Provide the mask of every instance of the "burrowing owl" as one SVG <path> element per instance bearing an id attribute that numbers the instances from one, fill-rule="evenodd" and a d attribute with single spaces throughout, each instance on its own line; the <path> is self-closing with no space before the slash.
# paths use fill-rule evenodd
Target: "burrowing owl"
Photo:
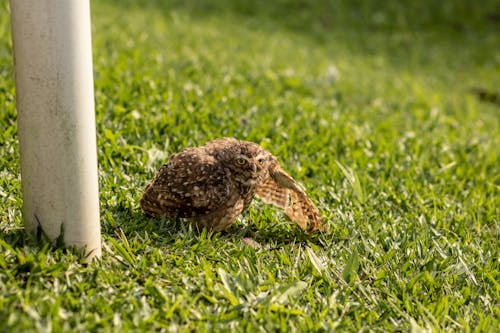
<path id="1" fill-rule="evenodd" d="M 274 156 L 256 143 L 228 138 L 212 140 L 201 147 L 188 148 L 172 156 L 168 162 L 161 167 L 153 181 L 146 186 L 140 205 L 146 213 L 159 217 L 165 215 L 169 218 L 181 217 L 191 219 L 200 226 L 215 231 L 224 230 L 236 221 L 237 217 L 249 206 L 255 195 L 266 203 L 271 203 L 284 209 L 286 215 L 303 229 L 309 232 L 320 229 L 325 231 L 327 226 L 323 223 L 320 213 L 296 181 L 283 170 Z"/>

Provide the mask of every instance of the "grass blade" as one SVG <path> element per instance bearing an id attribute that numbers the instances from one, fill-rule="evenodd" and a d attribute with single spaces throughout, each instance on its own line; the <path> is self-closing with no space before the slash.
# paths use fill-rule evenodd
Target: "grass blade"
<path id="1" fill-rule="evenodd" d="M 321 260 L 318 257 L 312 248 L 308 246 L 306 246 L 306 252 L 311 263 L 318 273 L 320 274 L 324 271 L 325 267 Z"/>
<path id="2" fill-rule="evenodd" d="M 355 249 L 352 253 L 342 273 L 343 280 L 347 282 L 347 283 L 351 283 L 355 279 L 359 265 L 359 259 L 357 250 Z"/>
<path id="3" fill-rule="evenodd" d="M 274 296 L 271 303 L 276 302 L 281 304 L 285 304 L 290 300 L 288 299 L 296 296 L 301 292 L 308 287 L 307 283 L 299 280 L 287 287 L 281 292 Z"/>
<path id="4" fill-rule="evenodd" d="M 228 277 L 228 273 L 222 268 L 218 268 L 218 273 L 221 280 L 222 284 L 221 288 L 224 295 L 233 306 L 235 306 L 239 304 L 240 303 L 238 299 L 231 290 L 232 289 L 229 282 Z"/>

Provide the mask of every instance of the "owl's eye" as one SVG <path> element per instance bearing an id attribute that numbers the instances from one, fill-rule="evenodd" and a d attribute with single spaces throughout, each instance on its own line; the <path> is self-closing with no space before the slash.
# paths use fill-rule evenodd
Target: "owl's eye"
<path id="1" fill-rule="evenodd" d="M 236 160 L 237 164 L 241 165 L 245 165 L 247 162 L 247 160 L 243 158 L 237 158 Z"/>
<path id="2" fill-rule="evenodd" d="M 262 158 L 258 159 L 259 166 L 260 165 L 264 164 L 265 160 Z"/>

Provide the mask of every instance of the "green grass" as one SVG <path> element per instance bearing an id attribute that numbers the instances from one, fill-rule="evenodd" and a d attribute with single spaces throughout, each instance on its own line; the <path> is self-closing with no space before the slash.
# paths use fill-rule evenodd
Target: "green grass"
<path id="1" fill-rule="evenodd" d="M 335 331 L 438 331 L 491 332 L 500 330 L 499 217 L 499 174 L 500 112 L 498 100 L 483 100 L 471 90 L 480 88 L 494 95 L 500 93 L 500 26 L 495 1 L 421 1 L 406 6 L 396 1 L 254 1 L 250 6 L 236 1 L 93 1 L 93 37 L 103 255 L 100 261 L 88 265 L 73 251 L 41 244 L 24 234 L 22 226 L 19 156 L 8 4 L 0 1 L 0 332 L 73 331 Z M 206 235 L 179 221 L 158 221 L 144 217 L 137 204 L 145 185 L 171 153 L 225 135 L 258 142 L 277 155 L 285 168 L 305 186 L 330 225 L 330 232 L 307 237 L 278 210 L 256 202 L 226 234 Z M 248 236 L 263 245 L 260 249 L 246 245 L 243 239 Z"/>

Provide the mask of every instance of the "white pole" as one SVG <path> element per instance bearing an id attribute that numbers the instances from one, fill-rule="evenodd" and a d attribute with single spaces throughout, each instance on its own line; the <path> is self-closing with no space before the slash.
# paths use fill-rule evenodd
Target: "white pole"
<path id="1" fill-rule="evenodd" d="M 98 194 L 97 163 L 92 63 L 90 12 L 89 0 L 10 0 L 13 38 L 19 137 L 20 143 L 22 187 L 24 203 L 24 218 L 26 230 L 33 232 L 41 231 L 53 241 L 62 235 L 65 244 L 83 249 L 89 259 L 101 255 L 101 243 Z"/>

